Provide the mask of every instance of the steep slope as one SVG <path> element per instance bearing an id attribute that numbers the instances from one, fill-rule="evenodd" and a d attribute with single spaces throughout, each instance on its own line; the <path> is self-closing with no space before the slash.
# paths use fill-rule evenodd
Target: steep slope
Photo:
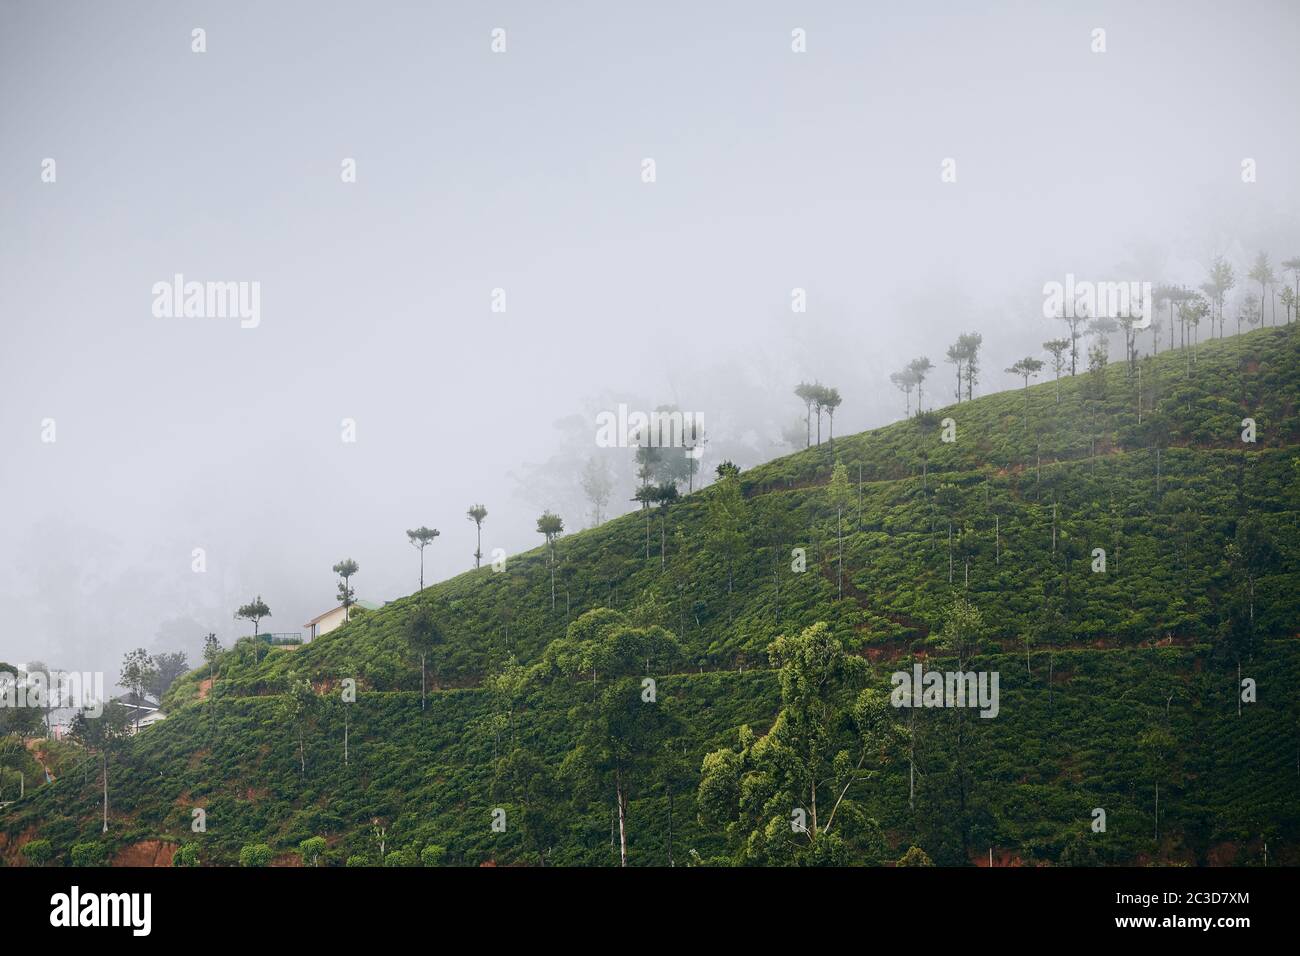
<path id="1" fill-rule="evenodd" d="M 509 558 L 505 571 L 472 571 L 373 612 L 301 649 L 261 651 L 241 642 L 218 665 L 215 702 L 203 698 L 204 668 L 179 681 L 167 701 L 172 717 L 131 743 L 114 773 L 114 846 L 154 837 L 198 842 L 208 862 L 234 862 L 242 845 L 262 841 L 283 852 L 317 833 L 331 840 L 330 860 L 377 854 L 376 818 L 386 850 L 445 846 L 447 862 L 513 861 L 529 857 L 520 826 L 493 832 L 490 812 L 501 805 L 494 758 L 520 743 L 558 765 L 579 736 L 563 688 L 536 686 L 507 692 L 486 679 L 510 661 L 531 662 L 582 613 L 604 605 L 675 632 L 683 651 L 659 685 L 682 719 L 681 751 L 695 772 L 705 751 L 730 743 L 741 724 L 767 727 L 780 703 L 764 651 L 773 638 L 823 620 L 874 664 L 877 686 L 917 656 L 943 657 L 933 636 L 954 593 L 983 608 L 993 626 L 978 665 L 1002 673 L 1002 714 L 980 731 L 977 825 L 960 840 L 947 824 L 951 746 L 932 733 L 916 809 L 908 810 L 907 768 L 894 761 L 863 787 L 886 847 L 859 846 L 862 862 L 891 858 L 915 842 L 944 864 L 965 862 L 971 839 L 1023 861 L 1098 862 L 1161 859 L 1224 863 L 1253 861 L 1268 840 L 1271 859 L 1299 862 L 1300 820 L 1289 794 L 1297 779 L 1297 521 L 1296 445 L 1300 443 L 1300 327 L 1286 327 L 1211 343 L 1126 366 L 983 397 L 787 456 L 746 472 L 732 501 L 725 482 L 689 496 L 668 510 L 629 515 L 559 541 L 555 608 L 545 549 Z M 0 853 L 13 862 L 18 841 L 40 835 L 63 853 L 76 841 L 97 838 L 98 775 L 90 762 L 0 817 Z M 630 810 L 632 863 L 666 863 L 670 828 L 679 864 L 692 849 L 705 860 L 722 851 L 722 837 L 696 822 L 691 773 L 635 792 Z M 1267 560 L 1252 578 L 1254 636 L 1244 663 L 1260 697 L 1237 716 L 1236 672 L 1223 641 L 1234 578 L 1232 551 L 1247 517 L 1272 544 Z M 568 803 L 550 863 L 612 863 L 608 804 Z M 292 678 L 306 678 L 333 703 L 342 680 L 356 680 L 359 700 L 348 712 L 348 760 L 343 762 L 344 713 L 337 705 L 322 711 L 300 740 L 285 711 Z M 420 673 L 404 637 L 417 600 L 431 604 L 444 636 L 429 665 L 438 690 L 420 711 Z M 1137 741 L 1156 724 L 1171 732 L 1177 751 L 1157 769 Z M 828 483 L 837 460 L 845 466 L 849 495 L 837 517 Z M 1106 807 L 1110 827 L 1095 842 L 1079 843 L 1094 807 Z M 1165 779 L 1157 842 L 1152 786 Z M 189 831 L 194 806 L 207 812 L 207 833 Z M 1257 442 L 1241 442 L 1244 418 L 1256 422 Z M 1106 570 L 1096 572 L 1096 548 L 1106 549 Z"/>

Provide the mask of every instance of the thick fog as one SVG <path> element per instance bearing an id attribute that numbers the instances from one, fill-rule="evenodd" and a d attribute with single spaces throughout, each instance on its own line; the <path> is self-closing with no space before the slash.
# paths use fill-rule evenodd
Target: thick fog
<path id="1" fill-rule="evenodd" d="M 984 334 L 982 394 L 1018 384 L 1000 370 L 1062 331 L 1042 317 L 1043 283 L 1075 276 L 1199 285 L 1217 254 L 1244 276 L 1260 249 L 1278 261 L 1298 255 L 1300 10 L 1295 3 L 1000 4 L 729 3 L 439 4 L 21 2 L 0 3 L 0 452 L 0 660 L 116 673 L 126 649 L 197 651 L 208 630 L 227 643 L 250 629 L 232 613 L 259 593 L 274 611 L 262 628 L 289 632 L 336 604 L 333 563 L 353 557 L 359 598 L 390 601 L 417 588 L 418 558 L 404 531 L 426 524 L 442 532 L 427 552 L 426 581 L 471 568 L 476 539 L 466 509 L 485 504 L 484 551 L 537 547 L 536 516 L 551 507 L 573 531 L 590 523 L 580 475 L 593 455 L 609 461 L 617 479 L 611 510 L 632 509 L 633 452 L 595 447 L 598 412 L 672 404 L 705 417 L 707 474 L 725 456 L 746 467 L 791 449 L 782 436 L 803 426 L 798 382 L 820 378 L 845 396 L 834 426 L 843 435 L 902 416 L 888 373 L 919 354 L 934 361 L 934 402 L 950 400 L 945 348 L 962 331 Z M 157 300 L 178 273 L 185 281 L 259 283 L 257 317 L 192 317 Z M 806 312 L 792 310 L 793 289 L 806 290 Z"/>

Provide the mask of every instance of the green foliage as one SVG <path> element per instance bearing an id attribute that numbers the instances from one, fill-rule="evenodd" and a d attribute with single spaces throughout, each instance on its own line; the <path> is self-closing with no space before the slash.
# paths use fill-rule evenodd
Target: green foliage
<path id="1" fill-rule="evenodd" d="M 318 867 L 327 847 L 327 842 L 323 837 L 315 836 L 302 841 L 299 845 L 298 850 L 304 866 Z"/>
<path id="2" fill-rule="evenodd" d="M 782 706 L 770 731 L 759 738 L 742 728 L 739 750 L 711 752 L 703 761 L 697 802 L 703 817 L 725 827 L 738 864 L 842 865 L 855 859 L 878 863 L 884 845 L 876 822 L 866 817 L 849 791 L 862 786 L 875 768 L 868 760 L 879 761 L 892 716 L 883 695 L 861 686 L 869 672 L 865 660 L 847 653 L 841 640 L 821 621 L 794 637 L 781 636 L 768 648 L 773 665 L 778 667 Z"/>
<path id="3" fill-rule="evenodd" d="M 447 851 L 446 847 L 434 844 L 426 845 L 421 851 L 419 857 L 421 866 L 426 867 L 435 867 L 442 866 L 447 856 Z"/>
<path id="4" fill-rule="evenodd" d="M 22 853 L 29 864 L 35 866 L 45 866 L 54 856 L 53 848 L 49 840 L 37 839 L 29 842 L 23 846 Z"/>
<path id="5" fill-rule="evenodd" d="M 933 862 L 925 852 L 917 846 L 913 845 L 896 861 L 895 865 L 901 867 L 934 867 Z"/>
<path id="6" fill-rule="evenodd" d="M 414 847 L 408 847 L 400 850 L 395 850 L 388 853 L 384 860 L 384 867 L 415 867 L 420 865 L 420 858 Z"/>
<path id="7" fill-rule="evenodd" d="M 239 853 L 239 866 L 244 867 L 251 867 L 256 868 L 269 866 L 273 858 L 273 851 L 267 844 L 251 844 L 242 847 Z"/>
<path id="8" fill-rule="evenodd" d="M 112 814 L 115 842 L 189 836 L 190 809 L 203 805 L 224 824 L 203 837 L 204 862 L 229 866 L 253 843 L 287 854 L 317 834 L 330 834 L 330 860 L 377 865 L 404 848 L 445 847 L 444 864 L 618 865 L 625 843 L 629 864 L 768 862 L 885 862 L 916 848 L 939 865 L 967 865 L 997 848 L 1030 863 L 1255 860 L 1266 837 L 1273 861 L 1300 862 L 1300 813 L 1293 800 L 1300 652 L 1293 635 L 1300 570 L 1300 402 L 1300 337 L 1295 326 L 1260 331 L 1145 361 L 1115 364 L 1056 380 L 979 398 L 734 473 L 659 510 L 624 516 L 564 538 L 563 561 L 546 546 L 511 557 L 505 572 L 471 571 L 379 608 L 296 650 L 217 647 L 168 691 L 168 719 L 139 737 L 112 741 Z M 0 812 L 0 832 L 47 839 L 62 861 L 74 844 L 99 839 L 100 763 L 73 746 L 58 780 Z M 920 663 L 1001 673 L 1001 711 L 993 721 L 962 711 L 881 711 L 891 672 Z M 432 654 L 437 688 L 420 708 L 421 668 L 407 635 L 425 606 L 434 612 L 441 638 Z M 812 810 L 808 768 L 819 768 L 816 836 L 791 830 L 793 809 Z M 351 677 L 359 694 L 348 710 L 348 761 L 342 707 L 317 707 Z M 1258 703 L 1238 704 L 1236 664 L 1259 686 Z M 1108 832 L 1090 833 L 1090 809 L 1107 808 Z M 654 555 L 645 538 L 658 519 L 664 555 Z M 1242 418 L 1258 422 L 1258 442 L 1241 442 Z M 944 417 L 957 421 L 958 441 L 939 441 Z M 506 831 L 489 828 L 493 809 L 506 810 Z M 793 569 L 792 548 L 804 549 L 807 570 Z M 655 704 L 642 700 L 646 677 L 655 681 Z M 1096 548 L 1106 550 L 1105 571 L 1092 570 Z"/>
<path id="9" fill-rule="evenodd" d="M 103 842 L 90 841 L 73 844 L 70 850 L 70 856 L 71 864 L 76 867 L 99 867 L 105 865 L 108 855 L 108 848 Z"/>
<path id="10" fill-rule="evenodd" d="M 188 842 L 181 845 L 173 855 L 172 862 L 173 867 L 197 867 L 201 865 L 200 849 L 197 843 Z"/>

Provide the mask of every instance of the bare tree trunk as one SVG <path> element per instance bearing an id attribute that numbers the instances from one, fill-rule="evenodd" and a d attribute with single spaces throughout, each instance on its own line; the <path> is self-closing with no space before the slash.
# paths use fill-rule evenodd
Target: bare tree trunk
<path id="1" fill-rule="evenodd" d="M 670 785 L 667 789 L 668 793 L 668 860 L 670 868 L 674 866 L 673 849 L 673 832 L 672 828 L 673 820 L 673 793 Z"/>
<path id="2" fill-rule="evenodd" d="M 909 811 L 914 813 L 915 809 L 915 701 L 910 711 L 909 719 Z"/>
<path id="3" fill-rule="evenodd" d="M 838 579 L 839 597 L 842 601 L 843 595 L 843 586 L 842 563 L 843 556 L 842 537 L 842 512 L 837 508 L 837 532 L 839 541 L 838 546 L 838 569 L 837 573 Z"/>
<path id="4" fill-rule="evenodd" d="M 621 784 L 621 772 L 616 770 L 616 793 L 620 850 L 620 867 L 627 867 L 627 851 L 625 809 L 625 798 Z"/>
<path id="5" fill-rule="evenodd" d="M 102 833 L 108 833 L 108 782 L 107 759 L 107 751 L 102 752 L 103 780 L 103 816 Z"/>

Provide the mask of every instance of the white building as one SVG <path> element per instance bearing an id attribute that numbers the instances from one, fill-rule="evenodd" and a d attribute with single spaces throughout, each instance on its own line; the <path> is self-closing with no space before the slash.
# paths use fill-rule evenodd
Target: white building
<path id="1" fill-rule="evenodd" d="M 340 605 L 317 616 L 303 625 L 305 632 L 304 642 L 308 642 L 341 626 L 346 620 L 344 607 Z M 379 609 L 381 605 L 358 599 L 353 605 L 371 611 Z"/>

